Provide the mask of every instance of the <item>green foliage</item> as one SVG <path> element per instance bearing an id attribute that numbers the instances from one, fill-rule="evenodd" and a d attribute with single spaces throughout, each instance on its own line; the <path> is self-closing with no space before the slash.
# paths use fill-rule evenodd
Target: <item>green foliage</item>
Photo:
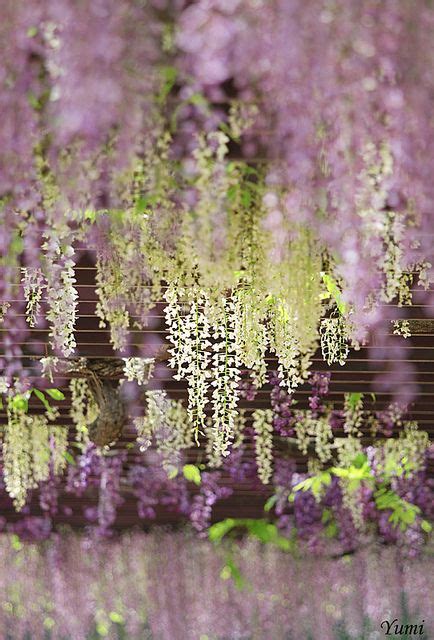
<path id="1" fill-rule="evenodd" d="M 171 66 L 162 66 L 160 70 L 162 81 L 159 94 L 157 97 L 157 101 L 160 105 L 165 103 L 167 98 L 175 84 L 178 76 L 178 71 L 175 67 Z"/>
<path id="2" fill-rule="evenodd" d="M 274 494 L 268 498 L 264 506 L 264 511 L 266 512 L 270 512 L 276 503 L 277 501 L 277 496 L 278 495 Z"/>
<path id="3" fill-rule="evenodd" d="M 28 410 L 28 397 L 22 394 L 16 394 L 8 399 L 8 404 L 11 409 L 18 412 L 22 413 L 26 413 Z"/>
<path id="4" fill-rule="evenodd" d="M 63 456 L 68 463 L 74 466 L 76 466 L 76 463 L 74 458 L 69 451 L 65 451 L 63 454 Z"/>
<path id="5" fill-rule="evenodd" d="M 382 486 L 376 490 L 374 494 L 375 503 L 378 509 L 383 510 L 391 510 L 391 514 L 389 517 L 390 522 L 395 526 L 400 528 L 403 532 L 410 525 L 414 523 L 418 514 L 420 514 L 420 508 L 416 505 L 410 503 L 402 498 L 392 490 L 387 488 L 386 486 Z"/>
<path id="6" fill-rule="evenodd" d="M 53 409 L 45 395 L 44 392 L 39 389 L 31 389 L 29 393 L 35 395 L 42 403 L 49 414 L 52 413 Z M 65 400 L 65 394 L 59 389 L 45 389 L 45 393 L 49 396 L 55 400 Z"/>
<path id="7" fill-rule="evenodd" d="M 247 584 L 246 580 L 242 575 L 240 570 L 236 564 L 231 554 L 227 554 L 225 559 L 225 563 L 220 573 L 220 577 L 224 580 L 232 579 L 235 585 L 238 590 L 243 590 Z"/>
<path id="8" fill-rule="evenodd" d="M 359 404 L 362 400 L 363 398 L 363 394 L 359 392 L 353 392 L 345 395 L 346 398 L 348 402 L 348 405 L 354 410 L 356 410 Z"/>
<path id="9" fill-rule="evenodd" d="M 65 399 L 65 395 L 59 389 L 53 388 L 49 388 L 51 389 L 46 389 L 46 392 L 52 399 L 60 401 Z"/>
<path id="10" fill-rule="evenodd" d="M 307 478 L 294 486 L 292 491 L 289 497 L 289 501 L 294 501 L 296 493 L 301 490 L 304 491 L 311 491 L 316 499 L 320 499 L 322 496 L 325 488 L 331 484 L 332 477 L 331 476 L 331 471 L 327 470 Z"/>
<path id="11" fill-rule="evenodd" d="M 339 529 L 332 510 L 328 508 L 325 508 L 322 513 L 321 521 L 324 526 L 324 533 L 327 538 L 334 538 L 339 534 Z"/>
<path id="12" fill-rule="evenodd" d="M 22 413 L 28 413 L 29 399 L 31 394 L 35 395 L 41 402 L 48 413 L 51 414 L 53 409 L 43 391 L 35 388 L 31 388 L 24 394 L 16 394 L 8 398 L 8 405 L 10 409 Z M 52 398 L 59 401 L 65 399 L 65 395 L 60 390 L 53 388 L 47 389 L 44 391 Z M 4 406 L 1 402 L 0 407 Z"/>
<path id="13" fill-rule="evenodd" d="M 421 529 L 426 533 L 431 533 L 432 531 L 432 527 L 431 523 L 426 520 L 422 520 L 421 523 Z"/>
<path id="14" fill-rule="evenodd" d="M 293 502 L 298 491 L 310 491 L 319 502 L 324 494 L 326 487 L 330 485 L 333 474 L 344 483 L 344 490 L 349 494 L 355 494 L 364 483 L 372 487 L 376 507 L 380 510 L 391 510 L 389 521 L 403 532 L 409 526 L 415 523 L 421 512 L 420 508 L 399 496 L 390 486 L 392 478 L 396 476 L 397 464 L 386 464 L 380 477 L 375 476 L 370 466 L 367 456 L 363 453 L 358 453 L 349 466 L 345 467 L 336 466 L 312 475 L 295 485 L 288 499 Z M 330 509 L 324 508 L 322 516 L 322 521 L 325 526 L 325 535 L 333 538 L 337 533 L 337 526 L 333 519 Z M 420 519 L 420 528 L 426 533 L 431 533 L 432 525 L 426 520 Z M 266 503 L 267 510 L 271 509 L 275 501 L 274 495 Z"/>
<path id="15" fill-rule="evenodd" d="M 209 528 L 208 533 L 209 539 L 213 542 L 220 543 L 224 537 L 235 530 L 245 530 L 249 536 L 260 541 L 261 543 L 276 546 L 282 550 L 288 552 L 294 549 L 294 541 L 281 535 L 276 525 L 269 522 L 263 519 L 240 519 L 228 518 L 213 525 Z"/>
<path id="16" fill-rule="evenodd" d="M 183 466 L 183 475 L 189 482 L 193 482 L 197 485 L 201 485 L 201 474 L 200 470 L 196 465 L 192 464 L 187 464 Z"/>
<path id="17" fill-rule="evenodd" d="M 46 409 L 47 411 L 51 411 L 51 407 L 43 392 L 37 389 L 32 389 L 33 394 L 40 400 Z"/>
<path id="18" fill-rule="evenodd" d="M 221 542 L 224 536 L 236 526 L 239 521 L 235 519 L 231 518 L 227 518 L 227 519 L 220 521 L 209 527 L 208 531 L 208 535 L 209 539 L 213 542 Z"/>
<path id="19" fill-rule="evenodd" d="M 372 471 L 365 455 L 365 460 L 363 460 L 363 454 L 359 454 L 355 460 L 357 460 L 357 466 L 354 461 L 348 468 L 332 467 L 330 471 L 334 475 L 345 480 L 347 489 L 351 492 L 355 492 L 360 486 L 363 481 L 370 483 L 372 483 L 373 479 Z"/>
<path id="20" fill-rule="evenodd" d="M 325 285 L 329 294 L 334 300 L 339 311 L 341 315 L 345 315 L 347 311 L 347 306 L 343 300 L 341 292 L 336 282 L 332 276 L 328 274 L 322 272 L 322 278 Z"/>

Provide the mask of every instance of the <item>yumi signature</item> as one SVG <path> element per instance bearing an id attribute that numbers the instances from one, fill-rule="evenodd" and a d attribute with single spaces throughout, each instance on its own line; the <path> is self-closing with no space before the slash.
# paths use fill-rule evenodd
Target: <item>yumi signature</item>
<path id="1" fill-rule="evenodd" d="M 380 626 L 383 631 L 385 631 L 385 635 L 388 636 L 395 635 L 393 636 L 406 635 L 424 635 L 424 620 L 419 624 L 400 624 L 397 618 L 390 622 L 387 620 L 382 621 Z"/>

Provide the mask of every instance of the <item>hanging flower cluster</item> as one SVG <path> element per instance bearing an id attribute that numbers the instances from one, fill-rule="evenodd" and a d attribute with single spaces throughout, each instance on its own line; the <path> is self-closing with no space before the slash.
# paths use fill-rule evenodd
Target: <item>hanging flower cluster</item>
<path id="1" fill-rule="evenodd" d="M 235 306 L 231 313 L 237 357 L 264 382 L 264 355 L 268 347 L 278 356 L 280 374 L 290 390 L 306 378 L 310 358 L 320 339 L 326 361 L 344 363 L 350 345 L 356 345 L 386 320 L 379 305 L 397 299 L 400 305 L 410 303 L 414 272 L 419 270 L 424 287 L 431 279 L 430 209 L 431 179 L 424 157 L 433 125 L 428 120 L 432 60 L 425 45 L 434 13 L 428 2 L 421 8 L 368 1 L 332 5 L 321 0 L 264 3 L 178 3 L 163 13 L 157 2 L 140 5 L 128 0 L 98 9 L 85 0 L 76 6 L 49 2 L 47 6 L 5 7 L 2 37 L 10 56 L 2 60 L 4 91 L 1 164 L 4 178 L 0 193 L 6 249 L 2 264 L 7 285 L 0 301 L 5 310 L 22 268 L 28 323 L 34 327 L 44 302 L 53 352 L 68 356 L 74 352 L 77 297 L 73 255 L 78 245 L 97 251 L 97 313 L 103 326 L 109 323 L 114 348 L 125 348 L 133 316 L 144 326 L 147 311 L 161 299 L 161 285 L 167 282 L 173 301 L 191 304 L 189 318 L 206 303 L 215 319 L 223 296 Z M 196 429 L 203 427 L 204 390 L 197 366 L 191 366 L 191 411 L 196 413 Z M 186 348 L 193 347 L 192 337 L 186 337 Z M 228 38 L 221 43 L 220 28 Z M 23 119 L 17 134 L 17 117 Z"/>
<path id="2" fill-rule="evenodd" d="M 274 484 L 280 447 L 295 447 L 308 459 L 309 476 L 294 498 L 295 520 L 309 533 L 328 491 L 339 494 L 339 514 L 350 512 L 354 527 L 361 529 L 369 510 L 361 496 L 370 496 L 370 505 L 377 513 L 387 502 L 398 525 L 425 522 L 403 493 L 383 482 L 381 474 L 395 475 L 394 485 L 420 472 L 427 438 L 393 408 L 379 416 L 365 410 L 361 394 L 347 393 L 342 411 L 326 402 L 327 379 L 317 375 L 307 411 L 294 407 L 293 392 L 309 380 L 313 357 L 320 347 L 325 363 L 344 365 L 352 350 L 365 345 L 380 346 L 395 363 L 383 381 L 395 397 L 407 402 L 415 392 L 410 370 L 395 364 L 412 327 L 392 309 L 411 305 L 414 288 L 425 307 L 432 308 L 433 256 L 432 104 L 434 56 L 431 44 L 434 10 L 431 2 L 412 3 L 371 0 L 236 0 L 152 1 L 30 0 L 24 4 L 7 0 L 1 10 L 0 42 L 5 53 L 0 62 L 0 321 L 1 327 L 0 388 L 5 397 L 7 419 L 3 439 L 5 489 L 21 509 L 32 489 L 44 483 L 44 505 L 66 463 L 67 435 L 82 452 L 71 485 L 82 492 L 97 476 L 104 489 L 95 517 L 104 533 L 113 524 L 122 486 L 122 462 L 109 461 L 109 448 L 133 420 L 142 456 L 156 454 L 161 471 L 153 485 L 146 471 L 131 472 L 136 493 L 151 485 L 158 497 L 139 498 L 142 514 L 154 509 L 162 496 L 191 515 L 197 529 L 204 532 L 216 497 L 225 497 L 218 477 L 240 453 L 247 432 L 254 441 L 257 474 L 264 485 Z M 115 375 L 98 374 L 76 358 L 79 299 L 76 265 L 82 254 L 95 266 L 95 315 L 122 362 Z M 149 326 L 152 308 L 164 317 L 168 343 L 162 349 L 176 380 L 187 383 L 187 406 L 148 384 L 153 365 L 132 338 Z M 70 373 L 72 432 L 56 425 L 56 414 L 42 391 L 45 381 L 31 388 L 26 356 L 35 354 L 29 338 L 38 327 L 49 330 L 46 352 L 40 351 L 43 374 Z M 243 393 L 267 392 L 271 381 L 270 403 L 247 418 L 239 406 Z M 183 465 L 185 452 L 204 442 L 204 467 Z M 30 392 L 41 401 L 45 414 L 35 416 L 26 412 Z M 193 509 L 188 506 L 186 482 L 203 487 Z M 376 452 L 372 461 L 362 438 L 368 431 Z M 387 440 L 392 430 L 401 431 L 397 449 Z M 166 484 L 176 488 L 174 500 L 166 495 Z M 243 388 L 246 370 L 253 389 Z"/>
<path id="3" fill-rule="evenodd" d="M 36 487 L 41 483 L 49 478 L 51 469 L 55 475 L 61 474 L 67 465 L 65 456 L 68 446 L 68 434 L 67 429 L 50 423 L 58 416 L 51 407 L 45 415 L 27 415 L 28 394 L 9 396 L 7 403 L 8 422 L 5 429 L 3 445 L 3 469 L 5 486 L 8 493 L 13 500 L 15 506 L 19 511 L 25 504 L 29 490 Z M 42 393 L 34 390 L 43 397 Z"/>
<path id="4" fill-rule="evenodd" d="M 5 490 L 21 510 L 30 497 L 31 490 L 38 489 L 41 508 L 45 513 L 45 535 L 49 535 L 57 512 L 68 493 L 79 496 L 85 505 L 86 496 L 98 492 L 98 505 L 85 508 L 86 517 L 100 535 L 109 535 L 129 490 L 137 499 L 137 513 L 140 518 L 154 519 L 158 509 L 169 509 L 190 520 L 194 528 L 205 536 L 211 523 L 215 504 L 233 494 L 239 481 L 251 483 L 266 499 L 265 510 L 274 517 L 277 526 L 288 539 L 317 550 L 329 545 L 345 551 L 378 537 L 398 544 L 413 555 L 421 547 L 432 528 L 433 484 L 425 474 L 430 447 L 428 435 L 393 406 L 382 412 L 371 413 L 364 408 L 362 394 L 347 394 L 343 409 L 336 410 L 327 398 L 329 375 L 317 372 L 311 378 L 312 389 L 308 410 L 297 409 L 275 376 L 272 408 L 254 410 L 251 422 L 242 410 L 235 420 L 235 437 L 226 456 L 220 456 L 213 445 L 216 432 L 210 429 L 211 439 L 207 445 L 208 461 L 204 465 L 201 448 L 196 463 L 187 462 L 195 446 L 191 420 L 186 407 L 160 390 L 145 390 L 144 415 L 134 419 L 137 440 L 133 460 L 129 459 L 126 472 L 127 451 L 118 452 L 90 443 L 87 425 L 98 413 L 92 392 L 83 379 L 72 380 L 71 388 L 73 394 L 71 415 L 76 425 L 75 441 L 70 448 L 66 428 L 54 425 L 57 415 L 46 396 L 61 400 L 63 396 L 57 389 L 36 390 L 7 396 L 8 422 L 3 441 L 3 473 Z M 45 408 L 45 415 L 28 415 L 27 402 L 30 393 L 34 394 Z M 307 458 L 308 473 L 297 471 L 290 448 L 297 447 Z M 246 445 L 254 438 L 255 460 L 245 460 Z M 378 435 L 371 445 L 366 445 L 364 439 L 367 433 Z M 390 431 L 399 428 L 398 437 L 390 438 Z M 61 477 L 68 465 L 66 485 Z"/>

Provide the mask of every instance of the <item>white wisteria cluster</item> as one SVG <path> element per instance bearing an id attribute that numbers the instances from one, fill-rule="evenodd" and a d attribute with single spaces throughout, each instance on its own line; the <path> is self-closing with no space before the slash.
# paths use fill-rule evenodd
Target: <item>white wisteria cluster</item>
<path id="1" fill-rule="evenodd" d="M 273 317 L 272 336 L 270 340 L 270 348 L 277 355 L 278 363 L 278 372 L 283 384 L 290 392 L 294 390 L 307 379 L 309 374 L 310 360 L 313 354 L 314 349 L 309 350 L 309 352 L 303 352 L 299 339 L 298 328 L 298 323 L 296 315 L 292 315 L 284 303 L 280 302 Z"/>
<path id="2" fill-rule="evenodd" d="M 22 281 L 24 289 L 24 293 L 26 304 L 26 319 L 30 327 L 35 327 L 38 321 L 41 309 L 41 303 L 43 291 L 46 287 L 45 278 L 42 272 L 39 268 L 27 268 L 23 267 L 22 272 L 23 276 Z"/>
<path id="3" fill-rule="evenodd" d="M 32 456 L 28 417 L 24 411 L 8 403 L 8 423 L 4 430 L 3 451 L 4 475 L 6 489 L 13 501 L 16 509 L 20 510 L 25 504 L 26 497 L 28 492 L 34 485 L 34 480 L 32 474 Z"/>
<path id="4" fill-rule="evenodd" d="M 268 484 L 272 476 L 273 462 L 273 412 L 269 409 L 258 409 L 253 412 L 252 416 L 253 426 L 255 434 L 255 444 L 256 460 L 258 471 L 258 475 L 260 479 L 264 484 Z"/>
<path id="5" fill-rule="evenodd" d="M 379 450 L 379 455 L 375 456 L 379 468 L 386 472 L 390 473 L 394 472 L 397 476 L 401 474 L 409 475 L 418 471 L 424 467 L 426 452 L 430 444 L 429 436 L 426 432 L 419 430 L 417 424 L 413 421 L 406 421 L 396 439 L 386 439 Z"/>
<path id="6" fill-rule="evenodd" d="M 68 430 L 66 427 L 59 425 L 50 425 L 49 432 L 49 444 L 51 457 L 50 461 L 52 466 L 54 475 L 60 475 L 65 469 L 67 464 L 66 453 L 68 446 Z"/>
<path id="7" fill-rule="evenodd" d="M 223 458 L 220 450 L 216 446 L 214 441 L 215 431 L 213 428 L 213 421 L 211 417 L 208 417 L 206 422 L 207 428 L 206 452 L 208 465 L 212 468 L 218 468 L 222 466 L 223 462 Z M 243 444 L 247 422 L 247 413 L 245 409 L 241 408 L 237 412 L 234 419 L 233 428 L 233 439 L 231 445 L 231 452 L 237 449 Z"/>
<path id="8" fill-rule="evenodd" d="M 315 452 L 320 462 L 326 462 L 331 459 L 333 444 L 333 434 L 328 415 L 318 417 L 313 415 L 312 411 L 307 410 L 305 411 L 295 411 L 295 417 L 296 421 L 295 428 L 297 446 L 304 455 L 308 454 L 309 445 L 314 445 Z"/>
<path id="9" fill-rule="evenodd" d="M 40 268 L 28 267 L 22 271 L 29 325 L 36 325 L 41 302 L 47 303 L 53 368 L 45 358 L 47 370 L 55 371 L 54 356 L 69 356 L 74 352 L 77 296 L 74 268 L 74 246 L 85 237 L 96 254 L 96 313 L 102 327 L 109 326 L 112 346 L 122 351 L 129 345 L 131 329 L 147 326 L 149 310 L 161 301 L 163 289 L 171 366 L 175 371 L 175 380 L 186 380 L 188 392 L 188 416 L 196 443 L 204 434 L 217 462 L 226 455 L 235 439 L 241 369 L 247 369 L 256 388 L 263 387 L 267 378 L 267 353 L 276 355 L 281 383 L 290 393 L 306 381 L 319 341 L 327 364 L 346 362 L 350 347 L 358 347 L 354 334 L 355 305 L 342 300 L 346 284 L 342 257 L 330 254 L 313 229 L 300 222 L 289 222 L 284 215 L 288 194 L 263 168 L 229 157 L 231 144 L 251 121 L 254 110 L 233 104 L 225 127 L 195 133 L 189 162 L 174 162 L 171 153 L 176 136 L 161 112 L 151 136 L 137 142 L 142 152 L 117 177 L 121 207 L 77 209 L 71 213 L 72 224 L 57 213 L 58 188 L 42 149 L 37 150 L 44 202 L 49 212 L 48 223 L 43 229 L 43 258 Z M 390 210 L 386 196 L 386 185 L 393 167 L 389 148 L 367 144 L 364 150 L 356 193 L 355 216 L 363 220 L 362 247 L 369 244 L 373 263 L 384 276 L 378 296 L 366 301 L 373 305 L 398 297 L 401 304 L 409 304 L 411 276 L 405 268 L 403 227 L 408 222 Z M 298 426 L 297 438 L 303 448 L 312 444 L 322 461 L 328 457 L 330 436 L 326 420 L 313 427 L 307 414 Z M 151 374 L 146 359 L 125 357 L 124 377 L 143 387 Z M 349 436 L 357 433 L 357 407 L 347 405 L 345 429 Z M 84 429 L 90 418 L 76 410 L 79 437 L 85 437 Z M 77 408 L 83 400 L 84 381 L 73 387 Z M 379 244 L 370 244 L 370 236 L 379 233 Z"/>
<path id="10" fill-rule="evenodd" d="M 50 423 L 47 415 L 28 415 L 26 408 L 27 400 L 25 396 L 14 395 L 8 399 L 7 407 L 8 421 L 4 431 L 3 448 L 4 476 L 6 489 L 13 500 L 17 510 L 21 510 L 25 504 L 28 492 L 49 477 L 51 467 L 55 475 L 61 474 L 66 465 L 65 453 L 68 445 L 68 433 L 66 428 Z"/>
<path id="11" fill-rule="evenodd" d="M 267 324 L 267 318 L 268 308 L 263 299 L 257 292 L 250 287 L 240 286 L 234 293 L 232 302 L 233 306 L 235 345 L 238 356 L 241 362 L 250 370 L 252 379 L 256 387 L 262 387 L 266 380 L 267 366 L 265 357 L 268 345 Z"/>
<path id="12" fill-rule="evenodd" d="M 203 276 L 203 280 L 206 285 L 215 281 L 215 269 L 219 270 L 223 279 L 227 268 L 226 252 L 228 239 L 225 235 L 225 230 L 229 221 L 227 203 L 227 196 L 231 181 L 230 175 L 227 170 L 227 164 L 225 157 L 228 151 L 229 138 L 226 134 L 220 131 L 198 136 L 198 144 L 193 154 L 197 176 L 196 182 L 197 196 L 197 203 L 189 221 L 191 235 L 195 240 L 195 246 L 198 266 Z"/>
<path id="13" fill-rule="evenodd" d="M 353 393 L 351 394 L 346 394 L 344 404 L 344 415 L 345 419 L 344 424 L 344 431 L 350 436 L 357 437 L 361 437 L 362 434 L 360 430 L 363 423 L 363 395 L 360 393 Z"/>
<path id="14" fill-rule="evenodd" d="M 202 291 L 193 291 L 189 293 L 189 301 L 185 300 L 185 290 L 177 290 L 175 285 L 167 289 L 165 296 L 167 303 L 165 309 L 166 321 L 169 331 L 169 339 L 172 345 L 169 351 L 171 356 L 170 365 L 176 370 L 175 379 L 179 380 L 184 379 L 188 381 L 188 413 L 194 429 L 196 440 L 205 427 L 206 414 L 205 409 L 208 402 L 209 376 L 208 368 L 211 362 L 210 341 L 211 334 L 209 301 Z"/>
<path id="15" fill-rule="evenodd" d="M 57 373 L 60 360 L 57 356 L 47 356 L 40 359 L 41 369 L 41 375 L 46 378 L 53 383 L 55 373 Z"/>
<path id="16" fill-rule="evenodd" d="M 359 453 L 361 453 L 363 448 L 361 439 L 358 436 L 350 436 L 344 437 L 337 437 L 334 441 L 334 446 L 336 450 L 339 466 L 345 467 L 349 467 Z"/>
<path id="17" fill-rule="evenodd" d="M 193 437 L 192 426 L 187 412 L 181 402 L 168 398 L 166 393 L 161 390 L 148 390 L 146 394 L 146 404 L 145 415 L 134 419 L 135 426 L 137 433 L 137 441 L 142 451 L 146 451 L 153 443 L 157 451 L 161 456 L 163 467 L 170 477 L 178 472 L 180 464 L 180 455 L 183 449 L 193 446 Z"/>
<path id="18" fill-rule="evenodd" d="M 109 258 L 105 256 L 99 255 L 96 262 L 96 292 L 98 296 L 98 300 L 96 306 L 96 316 L 100 318 L 99 327 L 105 329 L 109 323 L 111 341 L 114 348 L 120 350 L 126 347 L 128 332 L 130 324 L 130 317 L 126 307 L 126 303 L 123 298 L 124 290 L 124 281 L 119 271 L 113 263 L 113 257 Z"/>
<path id="19" fill-rule="evenodd" d="M 139 386 L 143 386 L 148 383 L 152 375 L 155 363 L 154 359 L 150 358 L 131 357 L 129 358 L 124 358 L 124 376 L 129 381 L 136 381 Z"/>
<path id="20" fill-rule="evenodd" d="M 212 427 L 213 433 L 212 438 L 217 455 L 225 456 L 229 455 L 229 448 L 234 436 L 235 419 L 237 414 L 237 406 L 239 397 L 240 363 L 236 346 L 235 319 L 235 306 L 233 301 L 225 298 L 221 300 L 220 312 L 214 319 L 212 332 L 213 348 L 211 376 L 213 419 Z"/>
<path id="21" fill-rule="evenodd" d="M 345 319 L 340 315 L 321 319 L 319 330 L 320 334 L 320 341 L 322 353 L 324 360 L 330 365 L 337 362 L 342 366 L 345 365 L 349 352 L 349 335 Z"/>
<path id="22" fill-rule="evenodd" d="M 285 282 L 285 287 L 294 294 L 290 305 L 280 296 L 267 293 L 261 285 L 256 286 L 243 280 L 244 274 L 240 274 L 241 282 L 223 296 L 213 290 L 207 291 L 196 286 L 187 287 L 175 282 L 170 283 L 165 292 L 165 315 L 169 341 L 170 364 L 175 370 L 175 380 L 186 380 L 188 387 L 189 414 L 197 434 L 206 431 L 206 408 L 210 402 L 213 411 L 212 440 L 220 455 L 226 455 L 234 435 L 234 420 L 237 414 L 241 368 L 248 369 L 255 386 L 259 388 L 265 383 L 267 371 L 266 355 L 268 348 L 277 355 L 281 384 L 291 391 L 307 379 L 312 355 L 316 347 L 316 326 L 321 305 L 317 284 L 311 274 L 313 258 L 306 261 L 300 258 L 298 267 L 306 275 L 308 295 L 304 303 L 296 292 L 292 281 Z M 306 237 L 294 243 L 306 246 Z"/>
<path id="23" fill-rule="evenodd" d="M 393 334 L 401 336 L 406 339 L 411 337 L 411 330 L 409 321 L 405 319 L 401 320 L 396 320 L 392 321 L 393 329 Z"/>
<path id="24" fill-rule="evenodd" d="M 8 391 L 10 387 L 10 384 L 6 376 L 0 376 L 0 394 L 6 394 Z"/>
<path id="25" fill-rule="evenodd" d="M 69 383 L 69 387 L 71 395 L 70 408 L 70 415 L 76 429 L 76 440 L 79 442 L 88 442 L 88 425 L 92 423 L 98 417 L 99 411 L 98 406 L 93 393 L 89 387 L 87 380 L 84 378 L 72 378 Z"/>
<path id="26" fill-rule="evenodd" d="M 10 303 L 6 302 L 2 302 L 1 304 L 0 302 L 0 323 L 2 323 L 7 312 L 7 311 L 10 307 Z"/>
<path id="27" fill-rule="evenodd" d="M 47 270 L 47 300 L 48 310 L 46 316 L 50 324 L 49 336 L 51 345 L 55 353 L 59 353 L 66 357 L 72 355 L 76 347 L 76 341 L 74 332 L 75 328 L 78 300 L 78 293 L 75 287 L 76 281 L 74 268 L 75 264 L 72 258 L 74 251 L 72 247 L 58 248 L 56 252 L 56 257 Z"/>

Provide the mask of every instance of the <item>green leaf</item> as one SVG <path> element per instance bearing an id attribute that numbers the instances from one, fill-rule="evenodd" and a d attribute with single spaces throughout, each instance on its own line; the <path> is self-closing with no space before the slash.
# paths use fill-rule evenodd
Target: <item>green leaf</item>
<path id="1" fill-rule="evenodd" d="M 366 454 L 359 452 L 352 462 L 353 466 L 357 468 L 362 468 L 368 461 Z"/>
<path id="2" fill-rule="evenodd" d="M 232 202 L 234 201 L 238 191 L 238 185 L 230 185 L 227 191 L 227 194 L 226 194 L 229 201 Z"/>
<path id="3" fill-rule="evenodd" d="M 357 491 L 360 486 L 360 479 L 356 478 L 351 478 L 348 482 L 347 487 L 350 493 L 353 493 Z"/>
<path id="4" fill-rule="evenodd" d="M 220 577 L 224 580 L 233 579 L 235 585 L 238 590 L 242 590 L 245 585 L 245 580 L 242 575 L 239 569 L 231 557 L 227 557 L 225 566 L 221 569 Z"/>
<path id="5" fill-rule="evenodd" d="M 320 478 L 323 485 L 329 486 L 331 483 L 331 474 L 328 470 L 321 472 Z"/>
<path id="6" fill-rule="evenodd" d="M 159 199 L 158 195 L 154 194 L 150 194 L 148 195 L 140 196 L 137 201 L 135 207 L 135 213 L 140 215 L 144 213 L 147 209 L 157 204 Z"/>
<path id="7" fill-rule="evenodd" d="M 18 536 L 19 535 L 13 534 L 11 537 L 11 544 L 12 548 L 16 551 L 20 551 L 23 547 L 23 546 Z"/>
<path id="8" fill-rule="evenodd" d="M 116 624 L 122 624 L 124 623 L 124 619 L 122 615 L 116 612 L 113 611 L 109 613 L 109 617 L 112 622 Z"/>
<path id="9" fill-rule="evenodd" d="M 187 102 L 196 106 L 201 106 L 208 107 L 208 102 L 207 100 L 202 94 L 198 93 L 194 93 L 188 98 Z"/>
<path id="10" fill-rule="evenodd" d="M 27 97 L 28 97 L 28 101 L 31 107 L 35 110 L 40 110 L 41 106 L 40 102 L 33 92 L 29 91 Z"/>
<path id="11" fill-rule="evenodd" d="M 58 389 L 54 388 L 50 388 L 45 390 L 48 395 L 55 400 L 56 400 L 60 401 L 65 399 L 65 395 Z"/>
<path id="12" fill-rule="evenodd" d="M 251 191 L 248 189 L 244 189 L 241 193 L 241 199 L 242 205 L 246 208 L 248 208 L 251 204 L 252 199 L 251 195 Z"/>
<path id="13" fill-rule="evenodd" d="M 27 412 L 28 408 L 28 400 L 24 395 L 18 394 L 9 400 L 13 409 L 20 412 Z"/>
<path id="14" fill-rule="evenodd" d="M 201 485 L 201 473 L 199 469 L 196 465 L 191 464 L 187 464 L 183 466 L 183 472 L 184 476 L 187 480 L 196 484 L 197 485 Z"/>
<path id="15" fill-rule="evenodd" d="M 290 551 L 292 544 L 290 540 L 280 535 L 279 531 L 276 525 L 261 519 L 246 519 L 244 522 L 250 535 L 256 538 L 264 544 L 271 544 L 277 546 L 284 551 Z"/>
<path id="16" fill-rule="evenodd" d="M 346 305 L 342 299 L 341 292 L 336 282 L 333 277 L 328 274 L 322 273 L 322 278 L 325 285 L 332 298 L 335 300 L 339 312 L 343 315 L 346 313 L 347 309 Z"/>
<path id="17" fill-rule="evenodd" d="M 32 389 L 33 394 L 40 400 L 48 412 L 52 409 L 48 401 L 42 391 L 39 390 L 34 388 L 35 389 Z"/>
<path id="18" fill-rule="evenodd" d="M 313 477 L 311 489 L 313 495 L 317 498 L 321 497 L 322 487 L 322 483 L 321 478 L 317 477 Z"/>
<path id="19" fill-rule="evenodd" d="M 104 637 L 106 637 L 107 636 L 109 632 L 109 628 L 108 627 L 105 623 L 100 621 L 96 625 L 96 630 L 99 636 Z"/>
<path id="20" fill-rule="evenodd" d="M 81 442 L 72 442 L 71 441 L 70 446 L 75 448 L 79 450 L 79 451 L 83 451 L 85 448 L 85 444 Z"/>
<path id="21" fill-rule="evenodd" d="M 398 527 L 403 531 L 416 520 L 416 515 L 420 513 L 420 508 L 416 505 L 410 503 L 402 498 L 392 490 L 388 490 L 383 487 L 376 491 L 374 495 L 377 508 L 381 510 L 386 509 L 390 509 L 392 512 L 388 520 Z"/>
<path id="22" fill-rule="evenodd" d="M 353 392 L 351 393 L 346 395 L 347 400 L 350 407 L 354 410 L 362 399 L 363 398 L 363 394 L 359 392 Z"/>
<path id="23" fill-rule="evenodd" d="M 23 241 L 22 239 L 19 235 L 15 234 L 14 235 L 10 244 L 9 249 L 9 255 L 16 255 L 20 254 L 23 250 Z"/>
<path id="24" fill-rule="evenodd" d="M 296 485 L 293 488 L 293 492 L 297 492 L 301 490 L 303 491 L 307 491 L 311 489 L 313 481 L 313 478 L 306 478 L 306 479 L 300 482 Z"/>
<path id="25" fill-rule="evenodd" d="M 432 531 L 432 525 L 426 520 L 422 520 L 421 523 L 421 527 L 424 532 L 429 533 Z"/>
<path id="26" fill-rule="evenodd" d="M 325 533 L 326 537 L 331 538 L 332 538 L 336 537 L 339 531 L 338 527 L 335 521 L 333 521 L 329 523 L 325 529 Z"/>
<path id="27" fill-rule="evenodd" d="M 228 518 L 224 520 L 216 523 L 209 527 L 208 531 L 208 535 L 209 539 L 213 542 L 220 542 L 223 537 L 236 526 L 238 525 L 238 521 L 236 519 Z"/>
<path id="28" fill-rule="evenodd" d="M 75 459 L 70 452 L 66 451 L 65 451 L 63 455 L 67 462 L 72 465 L 76 467 L 76 463 Z"/>
<path id="29" fill-rule="evenodd" d="M 264 506 L 264 511 L 267 512 L 271 511 L 272 507 L 273 508 L 277 501 L 277 495 L 274 494 L 268 498 Z"/>
<path id="30" fill-rule="evenodd" d="M 326 524 L 333 518 L 331 510 L 329 508 L 325 508 L 323 511 L 321 519 L 322 524 Z"/>
<path id="31" fill-rule="evenodd" d="M 87 209 L 84 213 L 84 219 L 87 220 L 88 220 L 93 223 L 96 219 L 97 213 L 95 210 Z"/>
<path id="32" fill-rule="evenodd" d="M 412 509 L 401 509 L 400 512 L 401 520 L 406 524 L 411 524 L 415 521 L 416 515 L 415 511 Z"/>
<path id="33" fill-rule="evenodd" d="M 260 540 L 261 542 L 266 543 L 270 542 L 276 535 L 275 526 L 271 524 L 264 520 L 259 520 L 252 519 L 246 521 L 246 526 L 250 534 Z"/>
<path id="34" fill-rule="evenodd" d="M 168 95 L 173 87 L 175 83 L 177 78 L 178 72 L 176 68 L 172 66 L 165 66 L 160 69 L 163 79 L 163 84 L 160 91 L 158 98 L 160 103 L 164 103 Z"/>
<path id="35" fill-rule="evenodd" d="M 331 476 L 331 472 L 333 472 L 333 469 L 329 470 L 325 470 L 317 475 L 307 478 L 299 483 L 293 487 L 293 490 L 288 499 L 290 502 L 294 501 L 294 494 L 298 491 L 311 491 L 313 495 L 317 498 L 321 496 L 324 487 L 330 485 L 332 480 Z"/>

